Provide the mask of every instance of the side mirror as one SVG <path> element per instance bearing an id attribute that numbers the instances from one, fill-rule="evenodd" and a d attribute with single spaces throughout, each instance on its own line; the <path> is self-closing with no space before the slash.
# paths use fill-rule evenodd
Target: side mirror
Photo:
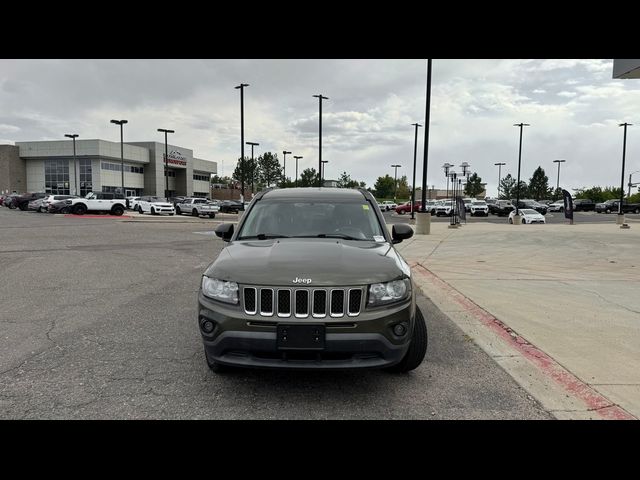
<path id="1" fill-rule="evenodd" d="M 215 233 L 218 237 L 222 238 L 222 240 L 228 242 L 231 238 L 234 232 L 234 224 L 230 223 L 221 224 L 216 228 Z"/>
<path id="2" fill-rule="evenodd" d="M 403 242 L 403 240 L 411 238 L 413 236 L 414 232 L 410 225 L 404 224 L 394 224 L 392 228 L 392 238 L 394 244 Z"/>

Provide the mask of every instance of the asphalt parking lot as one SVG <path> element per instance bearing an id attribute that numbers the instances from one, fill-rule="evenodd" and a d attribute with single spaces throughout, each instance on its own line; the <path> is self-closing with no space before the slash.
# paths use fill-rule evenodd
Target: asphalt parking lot
<path id="1" fill-rule="evenodd" d="M 211 234 L 219 219 L 159 219 L 145 222 L 113 217 L 83 218 L 15 211 L 0 208 L 0 271 L 2 275 L 0 323 L 0 419 L 206 419 L 544 419 L 552 417 L 424 296 L 419 298 L 430 332 L 429 348 L 425 362 L 411 374 L 400 375 L 379 371 L 304 372 L 241 370 L 217 376 L 206 365 L 196 321 L 196 294 L 202 271 L 215 258 L 223 243 Z"/>

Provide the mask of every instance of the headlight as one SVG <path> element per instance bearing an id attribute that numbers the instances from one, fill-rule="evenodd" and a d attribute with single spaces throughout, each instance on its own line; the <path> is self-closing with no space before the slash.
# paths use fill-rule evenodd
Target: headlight
<path id="1" fill-rule="evenodd" d="M 407 298 L 411 293 L 411 285 L 410 281 L 407 277 L 406 279 L 398 280 L 385 283 L 378 283 L 370 285 L 369 291 L 368 306 L 378 306 L 396 302 Z"/>
<path id="2" fill-rule="evenodd" d="M 204 295 L 213 299 L 228 303 L 238 304 L 238 286 L 236 282 L 223 281 L 205 276 L 202 277 L 202 291 Z"/>

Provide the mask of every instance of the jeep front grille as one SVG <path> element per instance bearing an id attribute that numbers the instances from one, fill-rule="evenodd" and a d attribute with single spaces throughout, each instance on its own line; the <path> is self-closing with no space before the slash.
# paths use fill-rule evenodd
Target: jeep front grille
<path id="1" fill-rule="evenodd" d="M 243 286 L 242 291 L 242 307 L 245 313 L 252 315 L 257 315 L 268 317 L 276 315 L 281 318 L 324 318 L 328 316 L 332 318 L 337 318 L 345 316 L 353 317 L 360 314 L 362 306 L 364 287 L 328 288 L 293 288 L 259 287 Z"/>

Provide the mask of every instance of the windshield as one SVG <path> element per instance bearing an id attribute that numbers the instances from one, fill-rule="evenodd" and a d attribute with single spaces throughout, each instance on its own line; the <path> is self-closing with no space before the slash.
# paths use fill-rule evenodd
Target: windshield
<path id="1" fill-rule="evenodd" d="M 256 238 L 261 239 L 283 237 L 314 237 L 341 238 L 357 240 L 386 241 L 381 226 L 371 205 L 367 201 L 338 203 L 330 201 L 310 201 L 270 202 L 266 200 L 261 200 L 249 211 L 245 222 L 238 236 L 238 240 Z"/>
<path id="2" fill-rule="evenodd" d="M 90 199 L 94 197 L 96 195 L 92 192 L 88 192 L 90 193 L 87 193 L 85 197 L 86 199 Z"/>
<path id="3" fill-rule="evenodd" d="M 487 202 L 481 201 L 477 202 L 472 202 L 472 205 L 477 206 L 484 206 L 488 205 L 485 203 Z"/>

